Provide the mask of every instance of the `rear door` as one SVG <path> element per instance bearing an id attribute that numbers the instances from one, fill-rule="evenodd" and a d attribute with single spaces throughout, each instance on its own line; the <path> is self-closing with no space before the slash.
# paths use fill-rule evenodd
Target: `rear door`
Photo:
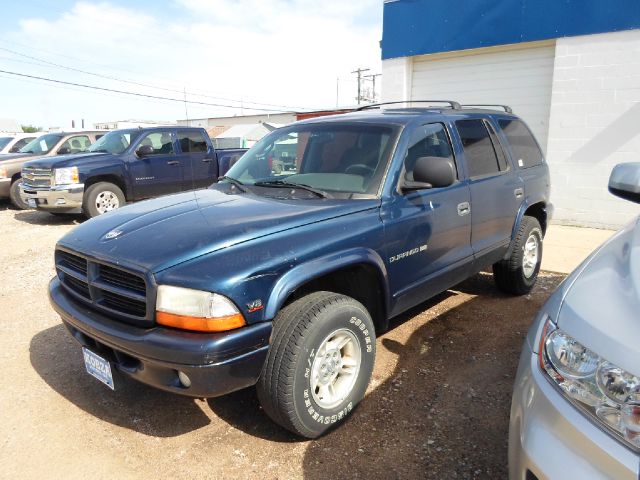
<path id="1" fill-rule="evenodd" d="M 394 312 L 402 311 L 449 287 L 466 277 L 467 269 L 473 258 L 470 242 L 471 234 L 471 218 L 468 211 L 470 196 L 468 185 L 459 180 L 449 187 L 400 192 L 382 212 L 387 250 L 387 266 L 391 292 L 394 298 Z M 413 166 L 419 157 L 443 157 L 455 159 L 446 126 L 441 123 L 430 123 L 418 127 L 412 132 L 404 164 L 403 174 L 407 180 L 412 180 Z"/>
<path id="2" fill-rule="evenodd" d="M 486 261 L 493 262 L 500 258 L 511 239 L 512 231 L 519 207 L 524 197 L 524 183 L 511 166 L 492 125 L 487 118 L 457 120 L 455 124 L 461 144 L 468 174 L 471 199 L 471 221 L 472 227 L 471 242 L 474 253 L 477 258 L 487 257 Z"/>
<path id="3" fill-rule="evenodd" d="M 185 165 L 186 162 L 182 155 L 177 154 L 175 143 L 175 133 L 170 129 L 155 130 L 141 137 L 133 151 L 137 151 L 141 145 L 150 145 L 154 152 L 141 158 L 137 154 L 133 156 L 130 162 L 130 169 L 134 183 L 134 194 L 137 199 L 147 198 L 182 191 Z"/>
<path id="4" fill-rule="evenodd" d="M 206 140 L 203 131 L 199 130 L 178 130 L 177 133 L 178 144 L 186 165 L 183 189 L 187 190 L 207 187 L 216 181 L 217 177 L 218 171 L 215 153 Z"/>

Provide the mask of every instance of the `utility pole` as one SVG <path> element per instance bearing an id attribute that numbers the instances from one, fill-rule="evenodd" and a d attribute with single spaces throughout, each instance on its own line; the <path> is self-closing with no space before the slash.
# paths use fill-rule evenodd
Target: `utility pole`
<path id="1" fill-rule="evenodd" d="M 361 93 L 361 89 L 362 73 L 371 70 L 369 69 L 358 68 L 356 71 L 350 72 L 353 74 L 357 74 L 357 80 L 358 84 L 357 89 L 357 103 L 359 106 L 362 99 Z"/>
<path id="2" fill-rule="evenodd" d="M 376 81 L 376 77 L 378 77 L 382 75 L 380 73 L 378 74 L 367 75 L 363 77 L 366 78 L 371 78 L 372 82 L 372 97 L 371 101 L 375 103 L 376 99 L 376 87 L 375 89 Z"/>

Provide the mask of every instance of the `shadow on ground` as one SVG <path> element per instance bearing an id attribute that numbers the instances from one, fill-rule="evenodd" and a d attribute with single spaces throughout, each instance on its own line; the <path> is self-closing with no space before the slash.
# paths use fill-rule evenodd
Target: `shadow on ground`
<path id="1" fill-rule="evenodd" d="M 79 214 L 52 214 L 47 212 L 35 210 L 23 210 L 21 211 L 16 211 L 15 215 L 15 219 L 22 222 L 35 225 L 76 225 L 85 221 L 85 217 Z"/>
<path id="2" fill-rule="evenodd" d="M 305 453 L 304 473 L 306 479 L 350 478 L 506 478 L 508 427 L 512 387 L 524 337 L 536 311 L 564 276 L 545 274 L 531 296 L 510 297 L 497 292 L 491 275 L 480 274 L 457 286 L 451 291 L 474 296 L 428 321 L 413 332 L 404 344 L 395 340 L 393 330 L 384 335 L 378 353 L 378 358 L 386 353 L 397 356 L 397 365 L 386 381 L 370 392 L 348 422 L 326 436 L 310 443 Z"/>

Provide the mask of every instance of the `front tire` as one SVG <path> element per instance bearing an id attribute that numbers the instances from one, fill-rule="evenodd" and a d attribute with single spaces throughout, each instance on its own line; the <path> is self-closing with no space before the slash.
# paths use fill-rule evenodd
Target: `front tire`
<path id="1" fill-rule="evenodd" d="M 124 194 L 118 186 L 108 182 L 99 182 L 88 187 L 84 194 L 82 210 L 85 215 L 89 218 L 95 217 L 124 206 L 126 202 Z"/>
<path id="2" fill-rule="evenodd" d="M 529 293 L 535 285 L 541 265 L 543 246 L 543 234 L 540 224 L 536 218 L 524 215 L 515 238 L 511 255 L 508 259 L 495 263 L 493 267 L 494 280 L 499 288 L 506 293 L 517 295 L 523 295 Z"/>
<path id="3" fill-rule="evenodd" d="M 9 193 L 11 202 L 13 206 L 17 209 L 22 210 L 26 210 L 30 208 L 28 204 L 21 199 L 20 194 L 20 187 L 22 183 L 22 179 L 18 178 L 11 184 Z"/>
<path id="4" fill-rule="evenodd" d="M 257 386 L 258 397 L 263 408 L 269 417 L 281 426 L 298 435 L 309 438 L 316 438 L 343 422 L 363 398 L 373 370 L 375 355 L 375 331 L 372 319 L 364 306 L 352 298 L 330 292 L 316 292 L 295 301 L 283 309 L 275 319 L 270 349 Z"/>

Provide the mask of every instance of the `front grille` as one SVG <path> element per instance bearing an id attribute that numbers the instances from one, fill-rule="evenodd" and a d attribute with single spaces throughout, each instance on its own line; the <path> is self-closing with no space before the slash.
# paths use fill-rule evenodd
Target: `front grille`
<path id="1" fill-rule="evenodd" d="M 140 321 L 149 320 L 147 316 L 147 291 L 145 279 L 141 276 L 122 269 L 91 260 L 74 253 L 61 250 L 56 250 L 56 261 L 57 273 L 63 287 L 78 299 L 88 304 L 95 309 L 105 311 L 109 314 L 115 314 L 127 320 Z"/>
<path id="2" fill-rule="evenodd" d="M 22 170 L 23 187 L 28 188 L 47 188 L 52 186 L 52 170 L 48 169 L 32 167 L 24 167 Z"/>

